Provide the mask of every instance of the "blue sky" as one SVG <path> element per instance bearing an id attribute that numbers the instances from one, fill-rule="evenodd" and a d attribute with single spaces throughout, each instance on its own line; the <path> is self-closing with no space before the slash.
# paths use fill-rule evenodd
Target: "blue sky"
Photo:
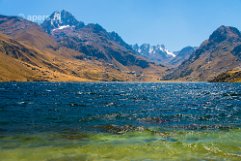
<path id="1" fill-rule="evenodd" d="M 210 34 L 217 28 L 222 25 L 233 26 L 241 30 L 241 0 L 0 0 L 0 14 L 9 15 L 15 15 L 24 14 L 25 16 L 38 15 L 50 15 L 53 11 L 64 9 L 70 11 L 77 19 L 85 22 L 86 23 L 98 23 L 100 24 L 109 31 L 116 31 L 126 42 L 131 44 L 138 43 L 165 44 L 167 48 L 173 51 L 178 50 L 188 45 L 195 46 L 199 46 L 203 40 L 207 39 Z"/>

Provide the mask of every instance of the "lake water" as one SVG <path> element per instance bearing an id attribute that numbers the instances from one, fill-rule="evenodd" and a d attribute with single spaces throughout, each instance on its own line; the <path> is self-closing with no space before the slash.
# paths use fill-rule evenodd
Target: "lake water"
<path id="1" fill-rule="evenodd" d="M 135 161 L 148 160 L 241 160 L 241 84 L 223 83 L 0 83 L 0 160 L 7 161 L 18 160 L 45 161 L 84 160 L 130 160 Z"/>

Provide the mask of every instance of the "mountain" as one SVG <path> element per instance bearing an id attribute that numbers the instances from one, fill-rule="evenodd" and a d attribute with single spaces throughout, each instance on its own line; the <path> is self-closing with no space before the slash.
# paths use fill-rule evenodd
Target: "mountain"
<path id="1" fill-rule="evenodd" d="M 77 28 L 81 28 L 85 26 L 85 24 L 83 22 L 79 21 L 76 20 L 74 16 L 70 13 L 64 10 L 60 11 L 62 12 L 56 11 L 50 15 L 51 16 L 42 23 L 42 27 L 44 28 L 47 33 L 52 34 L 53 31 L 57 30 L 61 30 L 65 28 L 70 28 L 72 27 Z"/>
<path id="2" fill-rule="evenodd" d="M 113 32 L 107 32 L 103 27 L 98 24 L 92 24 L 84 25 L 84 23 L 77 21 L 71 14 L 66 11 L 59 12 L 54 12 L 47 20 L 43 22 L 42 26 L 44 30 L 48 32 L 56 41 L 60 46 L 66 47 L 82 53 L 84 53 L 85 58 L 91 59 L 95 59 L 103 61 L 111 64 L 120 70 L 125 68 L 126 66 L 130 67 L 133 66 L 141 68 L 146 68 L 150 67 L 150 63 L 142 57 L 139 57 L 134 54 L 135 53 L 129 45 L 123 41 L 121 37 L 117 33 Z M 70 19 L 72 21 L 66 21 Z"/>
<path id="3" fill-rule="evenodd" d="M 235 68 L 239 66 L 241 62 L 240 57 L 241 34 L 240 34 L 239 30 L 233 27 L 221 26 L 215 31 L 211 34 L 208 40 L 204 41 L 198 49 L 191 55 L 189 59 L 185 61 L 177 68 L 168 72 L 164 77 L 164 79 L 169 80 L 173 80 L 196 81 L 207 81 L 212 80 L 219 75 Z"/>
<path id="4" fill-rule="evenodd" d="M 176 57 L 176 55 L 168 50 L 169 49 L 166 49 L 164 45 L 155 45 L 153 46 L 149 44 L 143 44 L 139 46 L 140 45 L 136 44 L 132 46 L 133 50 L 140 55 L 150 60 L 151 61 L 162 64 L 167 65 L 169 61 Z"/>
<path id="5" fill-rule="evenodd" d="M 169 51 L 164 45 L 159 45 L 153 46 L 149 44 L 143 44 L 139 46 L 138 44 L 134 44 L 136 45 L 132 45 L 133 50 L 135 50 L 137 54 L 142 56 L 151 61 L 160 64 L 162 64 L 171 68 L 179 66 L 180 64 L 189 58 L 192 53 L 197 49 L 195 48 L 190 46 L 186 47 L 179 51 L 173 52 Z"/>
<path id="6" fill-rule="evenodd" d="M 81 54 L 66 48 L 59 48 L 56 42 L 46 33 L 42 29 L 39 25 L 18 17 L 6 16 L 0 16 L 0 58 L 1 56 L 0 70 L 1 72 L 0 81 L 89 81 L 106 80 L 119 79 L 121 80 L 126 77 L 119 72 L 114 70 L 112 73 L 113 78 L 106 78 L 106 67 L 102 65 L 102 63 L 96 61 L 92 61 L 91 63 L 74 59 L 74 55 L 79 55 Z"/>
<path id="7" fill-rule="evenodd" d="M 51 38 L 47 33 L 43 32 L 41 27 L 38 25 L 32 22 L 26 20 L 22 18 L 13 16 L 6 16 L 0 15 L 0 33 L 7 35 L 11 37 L 17 41 L 21 41 L 21 42 L 26 44 L 32 46 L 36 47 L 42 50 L 53 48 L 51 49 L 56 49 L 58 46 L 54 39 Z"/>
<path id="8" fill-rule="evenodd" d="M 171 52 L 162 45 L 152 46 L 148 44 L 130 46 L 115 32 L 108 32 L 100 24 L 89 24 L 85 25 L 83 22 L 76 20 L 72 14 L 66 11 L 57 12 L 56 10 L 41 26 L 37 24 L 16 16 L 4 16 L 0 15 L 0 81 L 154 81 L 167 80 L 190 81 L 240 81 L 241 47 L 241 34 L 239 30 L 233 27 L 221 26 L 211 34 L 209 38 L 201 44 L 199 48 L 186 47 L 177 52 Z"/>
<path id="9" fill-rule="evenodd" d="M 176 67 L 180 65 L 185 61 L 189 59 L 191 55 L 195 52 L 196 48 L 194 47 L 188 46 L 179 51 L 173 53 L 177 56 L 175 57 L 171 60 L 168 62 L 170 64 L 175 66 Z"/>
<path id="10" fill-rule="evenodd" d="M 55 38 L 55 34 L 49 33 L 37 24 L 21 18 L 13 16 L 4 16 L 0 15 L 0 55 L 1 59 L 0 64 L 0 71 L 2 74 L 0 77 L 0 81 L 157 81 L 160 79 L 160 75 L 163 75 L 165 68 L 150 63 L 143 58 L 133 56 L 136 61 L 129 66 L 121 65 L 121 69 L 117 67 L 105 60 L 91 57 L 91 59 L 87 59 L 87 54 L 75 49 L 79 47 L 72 45 L 73 47 L 66 46 L 61 44 L 69 43 L 64 41 L 58 42 Z M 117 43 L 122 47 L 115 50 L 120 51 L 120 56 L 123 52 L 122 48 L 129 51 L 126 47 L 123 46 L 124 41 L 116 34 L 112 32 L 107 34 Z M 70 24 L 72 31 L 76 30 L 79 31 L 79 28 L 90 28 L 91 31 L 95 30 L 97 25 L 96 24 L 93 30 L 93 25 L 87 25 L 83 26 L 79 25 L 71 25 L 71 23 L 77 22 L 72 19 Z M 86 36 L 90 36 L 90 39 L 102 39 L 101 34 L 96 34 L 96 38 L 91 37 L 94 34 L 82 31 Z M 52 26 L 51 31 L 58 34 L 60 29 L 54 30 L 55 28 L 61 26 Z M 146 63 L 148 68 L 144 68 L 135 65 L 143 61 L 144 67 Z M 68 14 L 62 14 L 67 19 L 63 22 L 61 18 L 62 25 L 67 24 Z M 88 48 L 95 48 L 94 45 L 88 44 L 82 44 L 88 46 Z M 106 44 L 106 48 L 112 48 L 111 44 Z M 127 54 L 124 56 L 133 58 L 132 57 Z M 81 24 L 78 21 L 77 24 Z M 118 64 L 117 60 L 115 63 Z"/>

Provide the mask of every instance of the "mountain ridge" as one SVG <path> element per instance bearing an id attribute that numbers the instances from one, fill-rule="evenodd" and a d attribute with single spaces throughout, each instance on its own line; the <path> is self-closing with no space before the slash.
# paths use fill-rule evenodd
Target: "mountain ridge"
<path id="1" fill-rule="evenodd" d="M 196 51 L 192 54 L 188 60 L 184 62 L 177 68 L 171 71 L 164 76 L 164 80 L 171 80 L 197 81 L 207 81 L 212 80 L 220 74 L 232 69 L 238 66 L 240 62 L 237 58 L 232 52 L 235 48 L 241 44 L 241 37 L 240 33 L 237 28 L 226 26 L 221 26 L 212 33 L 208 40 L 204 41 Z"/>
<path id="2" fill-rule="evenodd" d="M 147 44 L 137 45 L 129 45 L 115 32 L 109 32 L 99 24 L 92 23 L 88 24 L 78 20 L 68 11 L 63 10 L 53 12 L 48 19 L 40 25 L 16 16 L 8 16 L 0 15 L 0 55 L 2 60 L 0 66 L 1 72 L 5 73 L 6 78 L 1 77 L 0 81 L 9 80 L 15 81 L 14 76 L 8 71 L 16 71 L 16 80 L 35 81 L 42 81 L 40 80 L 53 81 L 69 80 L 78 81 L 175 81 L 240 81 L 240 70 L 241 58 L 241 33 L 237 28 L 223 25 L 216 29 L 198 48 L 194 47 L 188 46 L 177 52 L 171 52 L 163 45 L 153 45 Z M 25 71 L 26 75 L 22 75 L 20 71 Z M 10 67 L 11 62 L 17 64 Z M 10 79 L 6 75 L 9 75 Z"/>
<path id="3" fill-rule="evenodd" d="M 68 27 L 63 29 L 58 29 L 56 32 L 55 30 L 58 26 L 52 29 L 51 34 L 56 41 L 57 41 L 60 46 L 64 46 L 83 53 L 87 56 L 87 58 L 93 57 L 99 59 L 103 59 L 103 60 L 113 64 L 117 67 L 119 67 L 119 64 L 126 66 L 134 64 L 141 67 L 141 68 L 145 68 L 149 67 L 147 60 L 137 58 L 129 46 L 122 39 L 117 33 L 110 33 L 106 31 L 103 27 L 98 24 L 88 24 L 81 26 L 81 28 L 75 26 L 72 28 Z M 44 30 L 48 30 L 52 26 L 51 22 L 55 21 L 55 16 L 56 12 L 50 15 L 50 18 L 43 22 L 42 26 Z M 58 16 L 63 16 L 62 12 L 66 14 L 71 16 L 71 19 L 74 19 L 75 23 L 79 23 L 69 12 L 63 11 L 59 12 Z M 58 17 L 58 22 L 62 22 L 65 17 Z M 71 26 L 67 23 L 66 23 L 62 23 L 62 24 Z M 116 61 L 120 63 L 116 63 Z"/>
<path id="4" fill-rule="evenodd" d="M 176 67 L 182 63 L 183 61 L 187 60 L 192 53 L 195 49 L 195 47 L 188 46 L 184 48 L 179 51 L 173 52 L 169 51 L 164 45 L 151 45 L 147 43 L 143 43 L 145 44 L 139 45 L 138 44 L 132 45 L 133 50 L 135 50 L 139 55 L 143 56 L 151 61 L 155 62 L 156 63 L 165 65 L 172 68 L 172 67 Z"/>
<path id="5" fill-rule="evenodd" d="M 164 45 L 152 45 L 145 43 L 141 45 L 135 44 L 136 45 L 132 45 L 133 51 L 134 49 L 137 53 L 138 54 L 147 58 L 154 62 L 166 64 L 168 61 L 175 57 L 176 57 L 176 55 L 168 50 Z"/>
<path id="6" fill-rule="evenodd" d="M 11 62 L 20 62 L 20 64 L 27 64 L 27 66 L 21 67 L 10 66 L 3 61 L 1 65 L 3 73 L 7 73 L 5 78 L 1 78 L 1 81 L 75 81 L 159 81 L 160 77 L 164 72 L 165 68 L 150 63 L 143 58 L 136 57 L 133 53 L 134 63 L 130 62 L 130 66 L 126 66 L 114 60 L 117 66 L 100 59 L 88 59 L 85 53 L 80 51 L 75 50 L 63 45 L 56 41 L 54 37 L 43 29 L 39 25 L 24 19 L 14 16 L 0 16 L 0 33 L 7 35 L 17 44 L 19 43 L 23 45 L 21 48 L 26 52 L 21 53 L 23 57 L 28 57 L 32 54 L 26 51 L 36 51 L 36 54 L 30 59 L 35 61 L 34 57 L 39 58 L 35 62 L 38 64 L 30 64 L 25 60 L 20 60 L 20 58 L 7 55 L 2 52 L 0 54 L 3 60 L 11 59 Z M 102 40 L 102 36 L 106 35 L 105 29 L 100 35 L 93 32 L 91 32 L 96 30 L 99 33 L 99 26 L 95 24 L 86 25 L 87 27 L 85 31 L 82 31 L 82 34 L 90 35 L 89 34 L 86 30 L 89 30 L 91 34 L 96 36 L 98 40 Z M 107 33 L 113 40 L 118 45 L 121 55 L 123 49 L 128 50 L 123 46 L 124 42 L 116 33 Z M 28 71 L 26 75 L 21 75 L 17 78 L 12 77 L 8 71 L 16 71 L 15 67 L 24 71 Z M 149 65 L 144 68 L 134 65 L 143 62 Z M 1 46 L 5 51 L 5 46 L 11 46 L 8 43 Z M 70 28 L 63 28 L 68 32 Z M 31 77 L 31 75 L 35 75 L 39 75 L 35 77 Z M 107 47 L 112 47 L 109 43 Z M 13 53 L 16 51 L 11 51 L 12 50 L 7 49 Z M 91 48 L 93 44 L 89 44 Z M 129 56 L 128 52 L 125 56 Z M 36 69 L 42 69 L 37 71 Z M 16 72 L 16 74 L 20 72 Z"/>

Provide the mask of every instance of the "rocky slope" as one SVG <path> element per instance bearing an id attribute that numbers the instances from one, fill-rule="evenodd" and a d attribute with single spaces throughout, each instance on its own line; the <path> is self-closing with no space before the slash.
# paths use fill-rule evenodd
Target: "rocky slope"
<path id="1" fill-rule="evenodd" d="M 192 54 L 188 60 L 184 62 L 177 68 L 168 72 L 164 78 L 166 80 L 172 80 L 193 81 L 207 81 L 212 80 L 219 75 L 235 68 L 239 66 L 241 62 L 240 57 L 240 53 L 241 35 L 238 29 L 233 27 L 221 26 L 210 36 L 208 40 L 204 41 L 198 49 Z"/>
<path id="2" fill-rule="evenodd" d="M 191 55 L 195 52 L 196 48 L 194 47 L 188 46 L 179 51 L 173 53 L 177 56 L 175 57 L 168 62 L 169 64 L 174 66 L 175 67 L 179 66 L 180 65 L 185 61 L 189 59 Z"/>

